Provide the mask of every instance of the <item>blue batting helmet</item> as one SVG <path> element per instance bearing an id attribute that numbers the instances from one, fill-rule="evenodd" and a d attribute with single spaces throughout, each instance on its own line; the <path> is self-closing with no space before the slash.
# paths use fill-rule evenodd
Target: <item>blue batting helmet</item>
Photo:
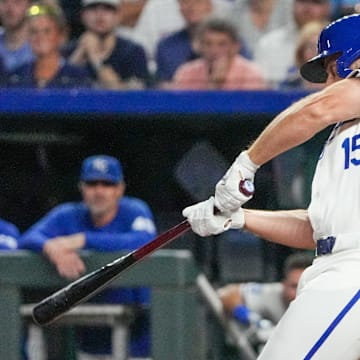
<path id="1" fill-rule="evenodd" d="M 351 72 L 350 66 L 356 59 L 360 57 L 360 14 L 351 14 L 353 15 L 346 16 L 334 21 L 324 28 L 319 36 L 318 45 L 318 55 L 311 59 L 300 67 L 300 72 L 302 77 L 311 82 L 318 83 L 326 82 L 327 74 L 324 65 L 324 59 L 330 55 L 339 54 L 339 56 L 336 61 L 337 71 L 338 75 L 342 78 L 346 78 Z"/>

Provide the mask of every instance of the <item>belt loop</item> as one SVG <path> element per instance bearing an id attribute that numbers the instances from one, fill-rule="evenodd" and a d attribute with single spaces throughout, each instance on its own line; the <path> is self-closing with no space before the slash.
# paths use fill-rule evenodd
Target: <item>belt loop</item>
<path id="1" fill-rule="evenodd" d="M 328 236 L 328 237 L 320 239 L 317 241 L 316 254 L 314 255 L 319 256 L 324 255 L 331 254 L 334 246 L 335 244 L 336 237 L 334 236 Z"/>

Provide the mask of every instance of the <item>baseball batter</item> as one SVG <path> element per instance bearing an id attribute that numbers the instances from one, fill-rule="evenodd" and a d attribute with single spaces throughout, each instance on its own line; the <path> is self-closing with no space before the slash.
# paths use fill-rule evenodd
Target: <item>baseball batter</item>
<path id="1" fill-rule="evenodd" d="M 297 248 L 316 249 L 316 256 L 312 265 L 304 271 L 299 284 L 296 298 L 290 305 L 258 358 L 264 360 L 330 360 L 355 360 L 360 358 L 360 169 L 360 39 L 360 13 L 335 20 L 321 32 L 318 44 L 318 55 L 302 66 L 301 73 L 306 80 L 327 84 L 323 90 L 305 97 L 275 117 L 250 147 L 242 152 L 216 186 L 214 197 L 183 210 L 194 231 L 202 236 L 217 234 L 230 228 L 244 228 L 270 241 Z M 239 183 L 245 179 L 252 181 L 258 168 L 276 156 L 306 141 L 332 124 L 333 130 L 324 147 L 319 159 L 313 180 L 311 204 L 307 210 L 268 211 L 241 209 L 242 205 L 251 198 L 247 191 L 239 190 Z M 221 214 L 214 216 L 214 206 L 221 210 Z"/>

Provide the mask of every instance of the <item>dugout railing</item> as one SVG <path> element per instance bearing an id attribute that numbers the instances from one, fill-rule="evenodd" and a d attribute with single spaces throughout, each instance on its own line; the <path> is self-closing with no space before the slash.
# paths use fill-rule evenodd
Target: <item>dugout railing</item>
<path id="1" fill-rule="evenodd" d="M 205 333 L 206 327 L 198 291 L 196 287 L 196 280 L 198 273 L 197 267 L 191 253 L 186 250 L 161 250 L 130 269 L 112 282 L 109 286 L 150 286 L 152 290 L 150 309 L 151 327 L 152 357 L 157 360 L 173 360 L 206 359 Z M 65 281 L 57 275 L 55 268 L 41 256 L 24 250 L 11 252 L 0 252 L 0 336 L 1 340 L 0 353 L 0 359 L 17 360 L 21 358 L 23 320 L 20 313 L 20 307 L 29 295 L 24 295 L 24 290 L 34 296 L 37 292 L 45 294 L 44 290 L 48 291 L 58 289 L 66 285 Z M 121 254 L 117 253 L 98 253 L 84 252 L 82 255 L 88 271 L 92 271 L 108 263 Z"/>

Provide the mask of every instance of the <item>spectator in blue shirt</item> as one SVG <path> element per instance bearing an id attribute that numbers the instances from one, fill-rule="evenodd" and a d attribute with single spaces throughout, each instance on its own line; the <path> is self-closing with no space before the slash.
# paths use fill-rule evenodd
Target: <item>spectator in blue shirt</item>
<path id="1" fill-rule="evenodd" d="M 16 225 L 7 221 L 3 219 L 0 219 L 0 250 L 14 250 L 18 248 L 18 240 L 20 236 L 20 232 Z"/>
<path id="2" fill-rule="evenodd" d="M 66 32 L 67 26 L 61 9 L 40 2 L 32 5 L 28 10 L 26 18 L 28 29 L 30 46 L 35 57 L 35 60 L 27 62 L 9 73 L 7 84 L 10 87 L 35 88 L 75 88 L 90 87 L 91 83 L 85 69 L 73 65 L 67 62 L 62 56 L 61 49 L 66 39 Z"/>
<path id="3" fill-rule="evenodd" d="M 118 24 L 118 12 L 119 0 L 82 0 L 82 11 L 81 16 L 85 29 L 83 33 L 77 41 L 73 42 L 65 49 L 65 53 L 73 64 L 81 65 L 85 65 L 89 71 L 95 84 L 98 88 L 118 90 L 125 89 L 140 89 L 144 88 L 150 84 L 150 78 L 147 66 L 147 61 L 144 49 L 136 43 L 116 35 L 116 31 Z"/>
<path id="4" fill-rule="evenodd" d="M 23 234 L 20 240 L 20 247 L 43 253 L 46 258 L 52 262 L 61 276 L 70 280 L 76 279 L 86 271 L 85 266 L 77 250 L 82 249 L 101 251 L 118 251 L 122 250 L 131 251 L 145 244 L 155 237 L 156 233 L 152 212 L 146 203 L 140 199 L 124 196 L 125 184 L 121 164 L 116 158 L 104 155 L 98 155 L 85 158 L 82 167 L 79 187 L 83 198 L 82 202 L 67 203 L 58 205 Z M 91 300 L 95 302 L 148 305 L 150 296 L 149 288 L 122 288 L 105 290 Z M 80 347 L 83 352 L 96 354 L 110 352 L 110 329 L 87 328 L 80 332 Z M 132 334 L 131 348 L 130 355 L 135 356 L 149 356 L 150 351 L 148 319 L 141 318 L 135 325 Z"/>

